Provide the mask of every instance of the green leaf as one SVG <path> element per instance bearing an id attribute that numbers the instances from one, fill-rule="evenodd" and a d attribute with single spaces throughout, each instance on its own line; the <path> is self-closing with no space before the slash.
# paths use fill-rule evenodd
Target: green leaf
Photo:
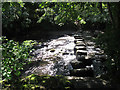
<path id="1" fill-rule="evenodd" d="M 44 6 L 40 7 L 43 8 L 44 8 Z"/>
<path id="2" fill-rule="evenodd" d="M 16 73 L 14 73 L 18 76 L 22 73 L 20 71 L 16 71 Z"/>

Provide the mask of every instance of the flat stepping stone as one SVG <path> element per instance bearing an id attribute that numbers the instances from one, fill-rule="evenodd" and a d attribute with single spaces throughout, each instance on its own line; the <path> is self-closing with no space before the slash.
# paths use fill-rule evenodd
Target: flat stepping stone
<path id="1" fill-rule="evenodd" d="M 106 61 L 107 60 L 107 56 L 105 55 L 99 55 L 99 58 L 103 60 L 104 61 Z"/>
<path id="2" fill-rule="evenodd" d="M 82 55 L 82 56 L 79 55 L 76 57 L 78 61 L 82 61 L 85 66 L 88 66 L 92 64 L 93 62 L 91 61 L 94 61 L 90 58 L 86 59 L 86 56 Z"/>
<path id="3" fill-rule="evenodd" d="M 74 41 L 75 45 L 77 41 L 84 41 L 84 39 L 82 38 L 80 39 L 75 39 Z"/>
<path id="4" fill-rule="evenodd" d="M 98 60 L 102 62 L 105 62 L 107 60 L 107 56 L 105 55 L 95 55 L 94 60 Z"/>
<path id="5" fill-rule="evenodd" d="M 84 61 L 85 59 L 85 55 L 76 55 L 76 59 L 79 61 Z"/>
<path id="6" fill-rule="evenodd" d="M 73 41 L 84 41 L 84 38 L 82 37 L 80 39 L 76 39 Z"/>
<path id="7" fill-rule="evenodd" d="M 86 46 L 86 48 L 91 49 L 95 49 L 95 46 Z"/>
<path id="8" fill-rule="evenodd" d="M 95 46 L 96 48 L 96 50 L 100 51 L 102 49 L 98 48 L 98 46 Z"/>
<path id="9" fill-rule="evenodd" d="M 74 52 L 76 52 L 78 50 L 86 50 L 86 47 L 84 46 L 75 46 L 74 48 Z"/>
<path id="10" fill-rule="evenodd" d="M 88 40 L 92 39 L 92 36 L 85 36 L 85 39 Z"/>
<path id="11" fill-rule="evenodd" d="M 82 37 L 82 35 L 74 35 L 74 38 L 77 39 L 81 39 Z"/>
<path id="12" fill-rule="evenodd" d="M 86 42 L 86 45 L 90 46 L 94 46 L 96 44 L 93 42 Z"/>
<path id="13" fill-rule="evenodd" d="M 105 53 L 101 52 L 96 52 L 95 55 L 103 55 Z"/>
<path id="14" fill-rule="evenodd" d="M 87 55 L 87 50 L 77 50 L 76 53 L 76 55 Z"/>
<path id="15" fill-rule="evenodd" d="M 75 45 L 76 44 L 83 44 L 81 45 L 85 44 L 83 41 L 76 41 Z"/>
<path id="16" fill-rule="evenodd" d="M 70 70 L 70 76 L 74 76 L 85 77 L 93 77 L 94 75 L 94 71 L 92 69 L 84 68 L 79 68 L 81 69 L 76 69 Z"/>
<path id="17" fill-rule="evenodd" d="M 90 58 L 88 59 L 84 59 L 83 62 L 86 66 L 89 66 L 93 64 L 93 60 Z"/>
<path id="18" fill-rule="evenodd" d="M 83 68 L 87 67 L 80 61 L 74 60 L 75 61 L 71 61 L 70 64 L 72 65 L 73 69 Z"/>
<path id="19" fill-rule="evenodd" d="M 86 46 L 86 44 L 84 43 L 76 43 L 76 46 Z"/>

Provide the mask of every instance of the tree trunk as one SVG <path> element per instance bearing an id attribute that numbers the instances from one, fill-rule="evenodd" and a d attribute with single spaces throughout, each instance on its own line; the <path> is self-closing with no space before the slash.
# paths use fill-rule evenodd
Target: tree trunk
<path id="1" fill-rule="evenodd" d="M 112 12 L 110 7 L 111 7 L 109 2 L 107 2 L 109 14 L 111 19 L 111 23 L 114 24 Z"/>
<path id="2" fill-rule="evenodd" d="M 102 8 L 102 2 L 99 2 L 99 8 L 102 14 L 103 11 Z"/>

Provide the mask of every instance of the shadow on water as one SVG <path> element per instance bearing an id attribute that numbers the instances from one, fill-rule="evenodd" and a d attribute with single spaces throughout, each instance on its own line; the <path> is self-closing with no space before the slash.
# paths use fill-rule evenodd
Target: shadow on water
<path id="1" fill-rule="evenodd" d="M 45 31 L 35 30 L 37 31 L 32 31 L 26 36 L 26 40 L 35 40 L 43 42 L 45 42 L 52 39 L 56 39 L 65 35 L 73 35 L 73 33 L 77 31 L 73 30 L 57 30 Z"/>
<path id="2" fill-rule="evenodd" d="M 42 67 L 50 63 L 46 61 L 42 61 L 38 60 L 36 61 L 31 61 L 30 64 L 26 64 L 23 68 L 25 69 L 21 70 L 21 76 L 22 78 L 26 76 L 31 75 L 33 71 L 35 73 L 34 69 L 37 68 Z M 27 70 L 27 75 L 26 73 Z"/>

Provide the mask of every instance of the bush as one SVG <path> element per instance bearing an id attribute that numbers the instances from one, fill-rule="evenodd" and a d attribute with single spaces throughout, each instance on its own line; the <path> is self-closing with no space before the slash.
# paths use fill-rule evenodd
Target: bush
<path id="1" fill-rule="evenodd" d="M 98 36 L 97 41 L 97 45 L 98 43 L 101 47 L 101 49 L 102 47 L 107 55 L 108 55 L 108 59 L 105 63 L 106 66 L 108 70 L 109 78 L 111 78 L 111 79 L 115 77 L 117 80 L 118 76 L 118 73 L 120 77 L 120 72 L 119 74 L 120 68 L 120 44 L 119 46 L 120 42 L 119 35 L 120 37 L 119 29 L 114 29 L 110 27 L 112 26 L 110 26 L 106 28 L 106 32 L 105 33 Z"/>
<path id="2" fill-rule="evenodd" d="M 2 76 L 3 76 L 2 78 L 7 80 L 11 80 L 13 78 L 18 77 L 21 75 L 20 69 L 21 70 L 22 70 L 24 65 L 25 65 L 30 62 L 31 55 L 30 57 L 29 52 L 32 52 L 33 49 L 32 48 L 35 43 L 34 41 L 30 40 L 25 41 L 22 43 L 21 44 L 12 40 L 8 40 L 6 37 L 2 37 L 1 36 L 0 41 L 2 41 L 2 45 L 0 45 L 0 48 L 2 48 L 2 68 L 1 66 L 2 72 Z M 15 74 L 15 77 L 14 76 Z"/>

